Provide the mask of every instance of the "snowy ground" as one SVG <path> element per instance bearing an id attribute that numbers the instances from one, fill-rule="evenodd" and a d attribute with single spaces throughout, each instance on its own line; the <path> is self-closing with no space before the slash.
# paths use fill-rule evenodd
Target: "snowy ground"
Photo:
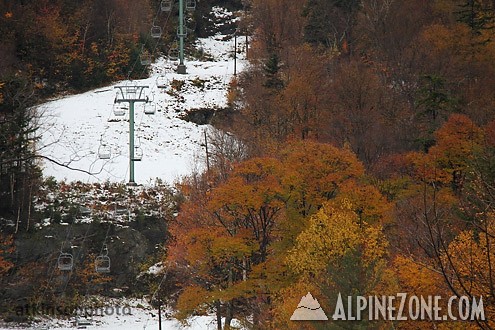
<path id="1" fill-rule="evenodd" d="M 119 82 L 114 85 L 80 94 L 66 97 L 41 105 L 40 110 L 44 115 L 40 153 L 72 168 L 84 170 L 92 174 L 76 171 L 45 160 L 43 172 L 45 176 L 53 176 L 59 180 L 90 182 L 100 182 L 108 180 L 112 182 L 127 182 L 129 178 L 129 135 L 128 110 L 123 117 L 115 116 L 113 112 L 114 101 L 117 91 L 114 86 L 144 85 L 150 87 L 145 90 L 150 102 L 146 105 L 157 108 L 155 115 L 145 115 L 141 103 L 136 103 L 135 118 L 136 144 L 143 152 L 142 162 L 135 162 L 135 181 L 140 184 L 150 183 L 159 178 L 170 183 L 178 178 L 204 166 L 204 131 L 208 126 L 186 122 L 178 117 L 188 109 L 226 107 L 227 89 L 233 74 L 234 66 L 233 54 L 234 48 L 234 39 L 220 35 L 213 37 L 199 40 L 197 45 L 214 59 L 208 61 L 186 60 L 187 75 L 180 75 L 175 72 L 177 63 L 162 58 L 152 65 L 152 75 L 147 79 Z M 237 70 L 241 71 L 246 64 L 244 38 L 238 38 L 237 57 Z M 111 158 L 106 160 L 99 159 L 98 152 L 100 144 L 108 144 L 111 149 Z M 179 90 L 171 86 L 178 86 L 184 83 Z"/>
<path id="2" fill-rule="evenodd" d="M 38 322 L 30 327 L 17 327 L 10 325 L 0 323 L 0 329 L 10 329 L 15 330 L 25 329 L 40 330 L 55 329 L 60 330 L 83 329 L 114 330 L 119 330 L 158 329 L 159 320 L 157 310 L 151 307 L 146 301 L 139 299 L 127 299 L 125 300 L 109 300 L 107 304 L 103 307 L 91 309 L 85 309 L 89 316 L 91 313 L 93 316 L 85 318 L 75 318 L 65 319 L 55 318 L 51 319 L 47 318 L 38 318 Z M 186 324 L 182 324 L 178 321 L 170 316 L 170 311 L 162 311 L 162 330 L 169 330 L 183 329 L 192 330 L 212 330 L 217 329 L 216 320 L 214 316 L 197 316 L 189 318 Z M 77 323 L 77 322 L 89 324 L 84 326 Z M 234 322 L 234 325 L 240 326 Z"/>
<path id="3" fill-rule="evenodd" d="M 157 177 L 169 183 L 204 166 L 204 131 L 211 128 L 206 125 L 201 126 L 180 119 L 180 115 L 189 109 L 226 107 L 227 92 L 234 68 L 233 53 L 235 40 L 219 35 L 214 37 L 199 40 L 198 47 L 202 47 L 210 61 L 186 60 L 187 75 L 175 74 L 177 63 L 162 58 L 152 65 L 152 73 L 149 78 L 133 81 L 123 81 L 116 84 L 77 95 L 69 96 L 46 103 L 38 107 L 43 114 L 42 121 L 41 154 L 73 168 L 91 172 L 90 174 L 60 166 L 48 161 L 44 162 L 43 174 L 60 180 L 90 182 L 128 182 L 129 169 L 128 110 L 123 117 L 114 116 L 113 110 L 116 86 L 147 85 L 146 94 L 151 102 L 147 104 L 157 108 L 155 115 L 145 115 L 141 105 L 137 104 L 135 114 L 136 143 L 143 151 L 142 161 L 135 163 L 135 179 L 138 184 L 151 184 Z M 115 330 L 132 329 L 158 329 L 158 312 L 142 300 L 127 300 L 132 307 L 130 314 L 114 313 L 110 315 L 95 316 L 87 329 Z M 215 316 L 199 316 L 189 319 L 186 327 L 168 313 L 163 313 L 162 329 L 183 329 L 202 330 L 217 329 Z M 45 319 L 28 329 L 76 329 L 75 319 Z M 237 72 L 246 66 L 244 38 L 238 38 L 237 57 Z M 98 159 L 98 151 L 101 140 L 111 146 L 111 158 L 107 160 Z M 0 329 L 25 329 L 25 325 L 4 324 L 0 323 Z M 180 82 L 184 82 L 180 90 L 172 88 Z"/>
<path id="4" fill-rule="evenodd" d="M 150 184 L 157 178 L 169 183 L 204 166 L 204 131 L 211 128 L 206 125 L 201 126 L 180 119 L 180 115 L 189 109 L 226 107 L 227 92 L 234 70 L 234 39 L 221 35 L 198 40 L 197 46 L 203 49 L 209 61 L 186 59 L 187 75 L 175 74 L 177 63 L 162 58 L 152 64 L 152 73 L 149 78 L 132 81 L 122 81 L 110 86 L 81 94 L 64 97 L 41 105 L 38 110 L 43 114 L 40 147 L 41 154 L 69 167 L 60 166 L 48 161 L 43 162 L 43 174 L 60 180 L 90 182 L 127 182 L 129 178 L 129 133 L 128 110 L 122 118 L 113 113 L 114 101 L 116 94 L 115 86 L 145 85 L 150 102 L 147 106 L 156 107 L 155 115 L 145 115 L 141 104 L 136 104 L 135 118 L 136 144 L 143 152 L 142 162 L 135 162 L 135 181 L 139 184 Z M 126 315 L 118 314 L 95 316 L 87 329 L 118 330 L 129 329 L 158 329 L 157 311 L 153 309 L 143 300 L 126 300 L 125 304 L 131 307 L 131 313 Z M 47 319 L 27 329 L 75 329 L 74 320 L 55 319 Z M 216 329 L 216 319 L 212 316 L 198 316 L 188 320 L 187 329 L 199 330 Z M 242 71 L 246 64 L 244 36 L 237 39 L 237 72 Z M 163 314 L 162 329 L 184 329 L 182 323 Z M 107 160 L 98 159 L 98 151 L 102 143 L 111 147 L 111 157 Z M 0 329 L 16 329 L 14 325 L 0 324 Z M 217 8 L 216 17 L 230 14 Z"/>

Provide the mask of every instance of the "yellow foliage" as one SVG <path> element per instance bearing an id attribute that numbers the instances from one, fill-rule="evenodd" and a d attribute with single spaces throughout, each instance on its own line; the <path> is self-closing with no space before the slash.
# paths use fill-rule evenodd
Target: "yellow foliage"
<path id="1" fill-rule="evenodd" d="M 388 250 L 388 243 L 383 232 L 381 227 L 368 227 L 365 228 L 361 238 L 361 242 L 363 246 L 363 252 L 362 261 L 365 266 L 369 266 L 378 259 L 383 257 L 387 255 Z"/>
<path id="2" fill-rule="evenodd" d="M 241 258 L 244 256 L 248 256 L 252 253 L 254 249 L 253 245 L 246 241 L 241 237 L 233 236 L 235 237 L 223 236 L 215 239 L 211 244 L 211 253 L 213 258 L 219 263 L 226 262 L 232 258 Z"/>
<path id="3" fill-rule="evenodd" d="M 297 238 L 296 245 L 290 252 L 287 258 L 287 262 L 290 268 L 295 272 L 299 274 L 317 274 L 323 272 L 332 261 L 337 261 L 349 252 L 358 248 L 358 246 L 362 246 L 363 250 L 363 263 L 369 264 L 385 256 L 388 244 L 384 236 L 381 232 L 381 226 L 371 227 L 364 223 L 360 223 L 359 218 L 356 213 L 352 210 L 353 206 L 349 200 L 344 199 L 340 201 L 340 205 L 326 204 L 314 215 L 310 219 L 309 227 L 300 234 Z"/>
<path id="4" fill-rule="evenodd" d="M 493 281 L 495 278 L 495 271 L 492 266 L 493 260 L 495 260 L 495 252 L 493 248 L 495 241 L 494 237 L 495 229 L 495 214 L 489 214 L 486 218 L 481 228 L 475 231 L 463 231 L 451 242 L 448 248 L 448 253 L 443 254 L 443 260 L 444 264 L 449 265 L 447 272 L 453 278 L 452 282 L 456 290 L 464 295 L 472 295 L 478 298 L 483 296 L 485 316 L 490 327 L 495 327 L 495 308 L 491 302 L 495 298 L 493 294 Z"/>
<path id="5" fill-rule="evenodd" d="M 178 299 L 177 306 L 177 312 L 175 316 L 178 320 L 183 320 L 195 312 L 201 314 L 206 313 L 207 309 L 207 304 L 211 302 L 211 294 L 206 290 L 199 286 L 193 285 L 184 289 L 184 290 L 180 295 Z"/>

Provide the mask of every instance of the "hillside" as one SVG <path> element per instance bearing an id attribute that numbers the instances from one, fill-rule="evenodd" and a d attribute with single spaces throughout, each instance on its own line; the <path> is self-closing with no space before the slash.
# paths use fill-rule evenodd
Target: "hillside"
<path id="1" fill-rule="evenodd" d="M 189 10 L 182 19 L 170 0 L 41 0 L 0 2 L 0 62 L 9 64 L 0 68 L 0 299 L 1 327 L 42 325 L 70 328 L 81 307 L 132 306 L 137 312 L 129 317 L 99 317 L 90 326 L 105 328 L 157 327 L 157 309 L 164 311 L 162 323 L 173 328 L 192 320 L 193 328 L 242 329 L 495 329 L 495 123 L 495 2 L 490 0 L 206 0 L 185 2 Z M 147 106 L 136 106 L 136 143 L 143 160 L 136 161 L 136 186 L 128 162 L 128 109 L 113 104 L 117 86 L 146 85 Z M 178 35 L 185 39 L 187 74 L 178 75 L 171 60 Z M 44 306 L 61 311 L 56 318 L 36 317 L 15 310 L 24 306 Z M 176 26 L 186 24 L 187 38 Z"/>
<path id="2" fill-rule="evenodd" d="M 40 105 L 39 109 L 43 114 L 42 140 L 40 150 L 41 154 L 69 167 L 59 166 L 52 162 L 44 161 L 44 176 L 52 176 L 59 180 L 90 182 L 127 182 L 129 167 L 129 137 L 128 110 L 124 116 L 115 116 L 113 112 L 114 100 L 116 93 L 114 86 L 134 84 L 148 86 L 145 92 L 150 101 L 146 106 L 156 108 L 155 115 L 144 115 L 143 104 L 136 103 L 135 115 L 135 139 L 143 153 L 143 160 L 136 163 L 136 183 L 152 183 L 156 178 L 171 183 L 194 171 L 201 171 L 205 166 L 205 132 L 213 128 L 208 125 L 201 125 L 181 119 L 187 112 L 203 109 L 214 111 L 226 108 L 229 84 L 234 72 L 234 43 L 233 36 L 218 35 L 197 40 L 196 47 L 201 49 L 204 55 L 198 60 L 189 57 L 186 62 L 188 75 L 175 74 L 176 64 L 162 57 L 153 63 L 149 78 L 138 80 L 118 82 L 107 87 L 64 98 Z M 237 70 L 241 71 L 245 63 L 245 51 L 244 38 L 239 38 L 237 53 Z M 98 159 L 98 147 L 103 143 L 111 146 L 112 154 L 109 160 Z M 90 174 L 73 169 L 84 170 Z"/>

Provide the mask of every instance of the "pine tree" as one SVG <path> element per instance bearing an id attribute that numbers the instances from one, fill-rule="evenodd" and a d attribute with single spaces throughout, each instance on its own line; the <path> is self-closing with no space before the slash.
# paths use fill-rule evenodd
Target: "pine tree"
<path id="1" fill-rule="evenodd" d="M 467 24 L 471 29 L 473 33 L 477 35 L 481 35 L 482 31 L 492 29 L 494 28 L 494 20 L 493 9 L 486 5 L 480 0 L 467 0 L 460 6 L 460 10 L 456 13 L 458 16 L 458 21 Z M 486 42 L 490 40 L 486 40 Z"/>
<path id="2" fill-rule="evenodd" d="M 40 176 L 40 171 L 36 163 L 35 149 L 37 125 L 36 120 L 36 112 L 32 107 L 35 101 L 33 86 L 26 79 L 15 77 L 4 83 L 2 90 L 4 100 L 0 105 L 0 215 L 11 217 L 16 223 L 16 232 L 22 229 L 29 230 L 31 226 L 30 221 L 32 201 L 37 186 L 36 182 Z"/>

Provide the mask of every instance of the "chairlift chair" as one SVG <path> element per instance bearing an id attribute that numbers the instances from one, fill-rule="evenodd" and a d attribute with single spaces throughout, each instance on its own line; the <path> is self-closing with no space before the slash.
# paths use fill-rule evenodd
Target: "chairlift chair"
<path id="1" fill-rule="evenodd" d="M 63 252 L 59 255 L 58 260 L 58 266 L 59 270 L 64 271 L 68 271 L 72 270 L 73 266 L 73 258 L 72 254 L 68 253 L 63 253 Z"/>
<path id="2" fill-rule="evenodd" d="M 179 48 L 177 44 L 176 43 L 170 48 L 169 49 L 168 53 L 168 57 L 171 61 L 175 61 L 179 59 Z"/>
<path id="3" fill-rule="evenodd" d="M 98 151 L 98 156 L 100 159 L 104 159 L 104 160 L 112 158 L 111 157 L 111 151 L 110 147 L 104 144 L 101 144 Z"/>
<path id="4" fill-rule="evenodd" d="M 98 273 L 109 273 L 110 271 L 110 267 L 111 263 L 110 258 L 108 255 L 108 251 L 105 245 L 105 253 L 100 255 L 95 258 L 95 271 Z"/>
<path id="5" fill-rule="evenodd" d="M 109 256 L 105 255 L 100 255 L 95 258 L 95 271 L 98 273 L 109 273 L 110 271 L 110 260 Z"/>
<path id="6" fill-rule="evenodd" d="M 168 81 L 164 75 L 160 75 L 156 80 L 156 84 L 158 88 L 166 88 L 167 86 Z"/>
<path id="7" fill-rule="evenodd" d="M 172 7 L 172 1 L 170 0 L 162 0 L 160 6 L 162 12 L 167 12 L 171 11 Z"/>
<path id="8" fill-rule="evenodd" d="M 195 10 L 196 6 L 196 1 L 194 0 L 186 0 L 186 10 Z"/>
<path id="9" fill-rule="evenodd" d="M 150 33 L 152 38 L 156 38 L 157 39 L 161 38 L 162 34 L 162 28 L 159 26 L 153 25 Z"/>
<path id="10" fill-rule="evenodd" d="M 124 116 L 127 109 L 125 106 L 115 106 L 114 104 L 114 108 L 113 111 L 115 116 Z"/>
<path id="11" fill-rule="evenodd" d="M 101 159 L 106 160 L 111 158 L 111 150 L 109 146 L 105 144 L 101 144 L 99 147 L 98 151 L 98 155 L 99 159 Z"/>
<path id="12" fill-rule="evenodd" d="M 138 146 L 137 145 L 134 149 L 134 157 L 131 159 L 134 161 L 141 161 L 143 156 L 143 152 L 141 148 Z"/>
<path id="13" fill-rule="evenodd" d="M 87 329 L 87 327 L 92 325 L 93 324 L 92 320 L 85 317 L 81 318 L 77 317 L 76 320 L 75 324 L 78 330 L 79 329 Z"/>
<path id="14" fill-rule="evenodd" d="M 144 114 L 151 115 L 155 114 L 156 110 L 156 104 L 150 104 L 148 105 L 144 105 Z"/>
<path id="15" fill-rule="evenodd" d="M 140 55 L 140 61 L 141 65 L 146 66 L 151 65 L 152 61 L 151 56 L 148 52 L 142 52 Z"/>

